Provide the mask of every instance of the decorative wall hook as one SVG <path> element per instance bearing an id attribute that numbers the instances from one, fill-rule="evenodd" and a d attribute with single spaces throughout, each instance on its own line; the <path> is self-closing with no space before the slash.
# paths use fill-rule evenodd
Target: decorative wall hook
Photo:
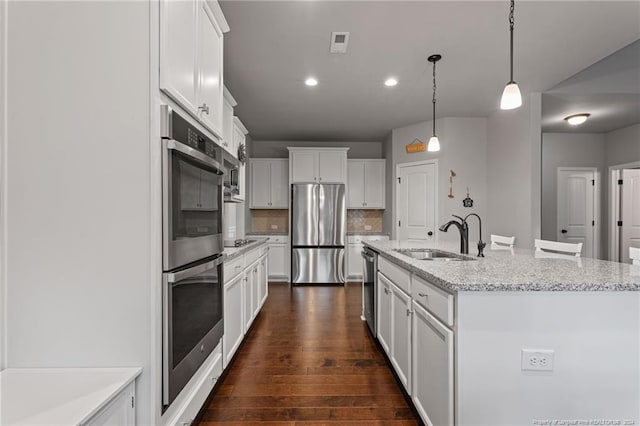
<path id="1" fill-rule="evenodd" d="M 466 197 L 463 201 L 463 206 L 466 207 L 473 207 L 473 199 L 470 198 L 469 193 L 469 189 L 467 186 L 467 190 Z"/>
<path id="2" fill-rule="evenodd" d="M 448 196 L 448 198 L 454 198 L 453 189 L 453 179 L 456 175 L 456 173 L 452 170 L 450 170 L 450 179 L 449 177 L 450 183 L 450 190 Z"/>

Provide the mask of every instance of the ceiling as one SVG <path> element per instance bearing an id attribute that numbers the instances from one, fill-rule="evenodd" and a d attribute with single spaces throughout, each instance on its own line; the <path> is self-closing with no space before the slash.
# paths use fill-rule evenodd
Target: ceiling
<path id="1" fill-rule="evenodd" d="M 437 117 L 488 116 L 497 109 L 502 90 L 508 79 L 508 1 L 502 1 L 312 1 L 263 1 L 222 0 L 221 7 L 232 30 L 225 35 L 225 83 L 238 103 L 236 110 L 254 140 L 372 141 L 385 139 L 391 129 L 431 119 L 432 66 L 425 60 L 430 54 L 439 53 L 444 57 L 437 65 Z M 515 10 L 515 78 L 523 93 L 544 92 L 615 51 L 640 38 L 640 1 L 518 1 Z M 348 54 L 329 54 L 331 31 L 351 31 Z M 382 83 L 390 75 L 399 80 L 397 87 L 387 88 Z M 318 87 L 305 87 L 304 80 L 311 75 L 319 79 Z"/>

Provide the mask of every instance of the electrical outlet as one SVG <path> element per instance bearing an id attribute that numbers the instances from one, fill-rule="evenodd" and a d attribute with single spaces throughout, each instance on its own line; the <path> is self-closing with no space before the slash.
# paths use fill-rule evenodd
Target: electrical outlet
<path id="1" fill-rule="evenodd" d="M 272 230 L 276 230 L 278 229 L 278 225 L 274 225 L 276 224 L 272 225 L 271 224 L 271 228 Z"/>
<path id="2" fill-rule="evenodd" d="M 372 226 L 370 225 L 364 225 L 364 230 L 366 231 L 370 231 L 372 228 Z"/>
<path id="3" fill-rule="evenodd" d="M 521 370 L 526 371 L 553 371 L 554 350 L 530 349 L 522 349 L 521 354 Z"/>

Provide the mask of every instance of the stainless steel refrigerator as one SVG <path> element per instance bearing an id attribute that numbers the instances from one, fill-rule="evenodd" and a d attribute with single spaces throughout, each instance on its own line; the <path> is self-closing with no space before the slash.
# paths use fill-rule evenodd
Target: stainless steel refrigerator
<path id="1" fill-rule="evenodd" d="M 292 184 L 292 198 L 291 245 L 292 249 L 291 264 L 292 272 L 291 279 L 293 284 L 345 284 L 345 251 L 346 215 L 345 184 Z"/>

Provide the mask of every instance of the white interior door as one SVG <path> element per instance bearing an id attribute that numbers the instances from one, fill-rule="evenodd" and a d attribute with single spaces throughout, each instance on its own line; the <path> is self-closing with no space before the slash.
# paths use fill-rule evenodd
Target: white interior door
<path id="1" fill-rule="evenodd" d="M 595 184 L 596 174 L 595 169 L 589 170 L 570 169 L 558 168 L 557 204 L 557 241 L 568 243 L 583 243 L 582 256 L 591 258 L 595 257 L 594 245 L 595 235 Z"/>
<path id="2" fill-rule="evenodd" d="M 622 171 L 622 179 L 623 183 L 622 188 L 621 211 L 622 211 L 621 244 L 622 251 L 620 257 L 624 263 L 631 263 L 629 256 L 629 247 L 640 247 L 640 169 L 626 169 Z"/>
<path id="3" fill-rule="evenodd" d="M 437 195 L 436 189 L 437 163 L 424 163 L 422 164 L 407 164 L 398 166 L 397 219 L 397 238 L 403 240 L 412 240 L 435 241 L 436 233 L 437 209 L 436 203 Z"/>

